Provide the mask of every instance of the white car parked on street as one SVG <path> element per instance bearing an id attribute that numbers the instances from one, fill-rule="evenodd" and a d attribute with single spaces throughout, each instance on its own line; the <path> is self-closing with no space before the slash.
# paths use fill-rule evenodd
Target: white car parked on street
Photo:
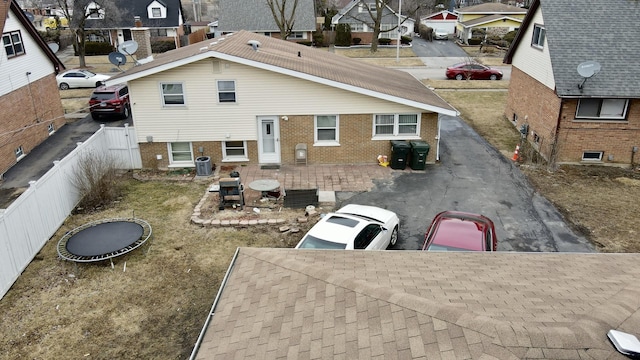
<path id="1" fill-rule="evenodd" d="M 399 224 L 399 219 L 395 212 L 372 206 L 349 204 L 335 212 L 327 214 L 322 218 L 309 230 L 297 245 L 296 249 L 342 249 L 351 250 L 355 249 L 368 250 L 384 250 L 396 244 L 398 238 Z"/>

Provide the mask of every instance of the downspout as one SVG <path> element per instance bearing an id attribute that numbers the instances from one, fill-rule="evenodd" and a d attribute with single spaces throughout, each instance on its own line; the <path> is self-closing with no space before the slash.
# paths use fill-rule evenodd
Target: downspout
<path id="1" fill-rule="evenodd" d="M 133 153 L 130 141 L 131 141 L 129 128 L 129 124 L 125 123 L 124 125 L 125 129 L 125 136 L 127 143 L 127 147 L 129 154 L 130 163 L 131 167 L 131 170 L 135 169 L 134 159 L 133 157 Z"/>
<path id="2" fill-rule="evenodd" d="M 227 282 L 236 260 L 239 253 L 239 247 L 238 247 L 232 259 L 228 269 L 219 288 L 219 289 L 213 304 L 202 330 L 197 340 L 193 350 L 189 359 L 194 360 L 196 356 L 210 322 L 215 313 L 215 310 L 224 288 Z"/>
<path id="3" fill-rule="evenodd" d="M 441 122 L 441 116 L 442 115 L 438 114 L 438 122 L 437 126 L 438 132 L 436 138 L 436 156 L 435 160 L 437 164 L 438 163 L 440 159 L 439 157 L 440 151 L 440 142 Z"/>

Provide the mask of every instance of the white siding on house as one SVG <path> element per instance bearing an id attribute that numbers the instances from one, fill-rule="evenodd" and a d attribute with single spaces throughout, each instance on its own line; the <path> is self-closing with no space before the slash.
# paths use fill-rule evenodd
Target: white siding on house
<path id="1" fill-rule="evenodd" d="M 517 50 L 512 60 L 512 66 L 516 67 L 527 74 L 531 76 L 552 90 L 555 89 L 555 81 L 553 75 L 552 67 L 546 37 L 545 38 L 544 47 L 541 49 L 531 46 L 534 24 L 544 25 L 540 8 L 538 8 L 531 22 L 525 32 Z"/>
<path id="2" fill-rule="evenodd" d="M 54 66 L 24 27 L 16 18 L 13 12 L 9 12 L 9 16 L 7 17 L 3 33 L 19 30 L 22 38 L 25 54 L 16 57 L 8 58 L 3 46 L 0 50 L 0 96 L 3 96 L 17 89 L 27 85 L 29 81 L 33 82 L 45 77 L 54 72 Z M 31 72 L 27 78 L 27 72 Z"/>
<path id="3" fill-rule="evenodd" d="M 280 116 L 332 114 L 395 113 L 422 113 L 422 110 L 287 76 L 239 64 L 208 59 L 133 81 L 129 84 L 133 115 L 139 142 L 145 142 L 148 136 L 153 136 L 153 142 L 247 140 L 257 140 L 257 116 L 275 115 Z M 160 92 L 160 82 L 181 82 L 185 93 L 186 107 L 163 107 Z M 234 80 L 236 84 L 236 103 L 217 104 L 216 80 Z M 220 70 L 214 73 L 214 67 Z"/>

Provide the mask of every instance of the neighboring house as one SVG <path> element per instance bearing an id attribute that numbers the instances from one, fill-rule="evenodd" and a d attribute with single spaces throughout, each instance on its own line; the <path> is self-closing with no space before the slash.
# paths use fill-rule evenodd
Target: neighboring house
<path id="1" fill-rule="evenodd" d="M 453 11 L 458 15 L 457 33 L 460 40 L 464 43 L 468 43 L 474 29 L 481 29 L 485 30 L 488 36 L 502 36 L 509 32 L 519 28 L 527 12 L 527 9 L 498 3 L 486 3 L 462 8 Z"/>
<path id="2" fill-rule="evenodd" d="M 378 155 L 390 154 L 390 140 L 424 139 L 432 145 L 426 162 L 434 163 L 437 154 L 438 114 L 456 115 L 457 111 L 408 73 L 376 66 L 321 50 L 246 31 L 241 31 L 158 55 L 152 62 L 131 69 L 108 80 L 107 84 L 128 82 L 134 122 L 145 168 L 195 167 L 194 159 L 202 155 L 211 157 L 213 163 L 246 164 L 295 164 L 294 151 L 297 144 L 303 143 L 308 145 L 308 164 L 375 163 Z"/>
<path id="3" fill-rule="evenodd" d="M 0 1 L 0 29 L 2 29 L 2 39 L 3 49 L 0 53 L 0 115 L 0 177 L 12 166 L 66 123 L 55 77 L 65 67 L 42 39 L 23 11 L 19 8 L 16 2 L 12 1 Z"/>
<path id="4" fill-rule="evenodd" d="M 624 360 L 629 358 L 617 352 L 606 336 L 611 329 L 637 335 L 640 328 L 640 292 L 636 282 L 640 274 L 640 254 L 626 254 L 429 252 L 411 251 L 354 251 L 238 248 L 211 309 L 202 315 L 204 326 L 190 358 L 198 360 L 244 358 L 277 359 L 283 358 L 322 359 L 594 359 Z"/>
<path id="5" fill-rule="evenodd" d="M 421 23 L 425 25 L 434 29 L 445 29 L 448 33 L 453 35 L 456 34 L 456 27 L 458 20 L 458 16 L 454 13 L 447 10 L 444 10 L 421 18 Z"/>
<path id="6" fill-rule="evenodd" d="M 262 34 L 273 37 L 280 38 L 280 30 L 268 5 L 266 0 L 219 0 L 219 12 L 218 25 L 215 36 L 219 37 L 220 35 L 244 30 Z M 294 22 L 292 34 L 288 38 L 288 40 L 305 42 L 311 42 L 313 39 L 312 33 L 317 29 L 314 0 L 298 0 L 297 7 L 293 18 Z M 285 13 L 285 18 L 289 19 L 291 13 L 289 8 L 293 6 L 293 1 L 289 1 Z M 281 3 L 280 0 L 274 3 Z"/>
<path id="7" fill-rule="evenodd" d="M 505 114 L 518 128 L 525 127 L 526 139 L 548 160 L 559 163 L 590 164 L 637 164 L 640 159 L 638 152 L 640 145 L 640 63 L 637 58 L 640 51 L 639 26 L 637 20 L 639 5 L 637 1 L 613 0 L 597 11 L 589 7 L 584 7 L 571 0 L 535 0 L 504 61 L 512 66 L 509 92 Z M 586 79 L 579 74 L 577 69 L 582 63 L 585 72 L 592 68 L 590 61 L 598 62 L 602 69 L 591 78 Z M 611 32 L 604 29 L 608 26 L 602 19 L 608 19 L 629 27 L 628 31 Z M 591 27 L 594 31 L 584 32 L 585 27 Z"/>
<path id="8" fill-rule="evenodd" d="M 376 15 L 376 0 L 353 0 L 338 12 L 332 19 L 331 23 L 333 27 L 339 24 L 349 24 L 351 29 L 351 34 L 352 38 L 360 38 L 362 44 L 370 44 L 372 41 L 374 28 L 366 24 L 372 25 L 373 21 L 369 13 L 369 9 Z M 400 17 L 400 35 L 412 37 L 414 33 L 415 20 L 402 15 L 399 15 L 392 9 L 388 5 L 384 5 L 380 29 L 379 38 L 388 38 L 393 40 L 397 40 L 398 34 L 398 25 Z"/>
<path id="9" fill-rule="evenodd" d="M 181 37 L 184 33 L 183 25 L 184 21 L 180 0 L 113 0 L 118 12 L 117 14 L 107 14 L 102 11 L 96 11 L 86 21 L 85 30 L 92 30 L 87 36 L 90 41 L 108 41 L 115 47 L 127 40 L 135 40 L 132 31 L 136 24 L 134 18 L 139 17 L 138 25 L 149 30 L 152 41 L 173 41 L 176 47 L 182 46 Z M 88 10 L 92 10 L 92 4 L 89 4 Z"/>

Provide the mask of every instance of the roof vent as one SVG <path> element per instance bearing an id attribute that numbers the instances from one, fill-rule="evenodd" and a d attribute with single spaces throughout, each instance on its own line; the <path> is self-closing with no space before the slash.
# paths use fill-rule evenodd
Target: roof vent
<path id="1" fill-rule="evenodd" d="M 249 40 L 247 43 L 247 44 L 252 46 L 254 51 L 257 51 L 261 44 L 259 41 L 255 40 Z"/>
<path id="2" fill-rule="evenodd" d="M 209 50 L 208 49 L 208 47 L 202 47 L 198 50 L 203 51 Z"/>

